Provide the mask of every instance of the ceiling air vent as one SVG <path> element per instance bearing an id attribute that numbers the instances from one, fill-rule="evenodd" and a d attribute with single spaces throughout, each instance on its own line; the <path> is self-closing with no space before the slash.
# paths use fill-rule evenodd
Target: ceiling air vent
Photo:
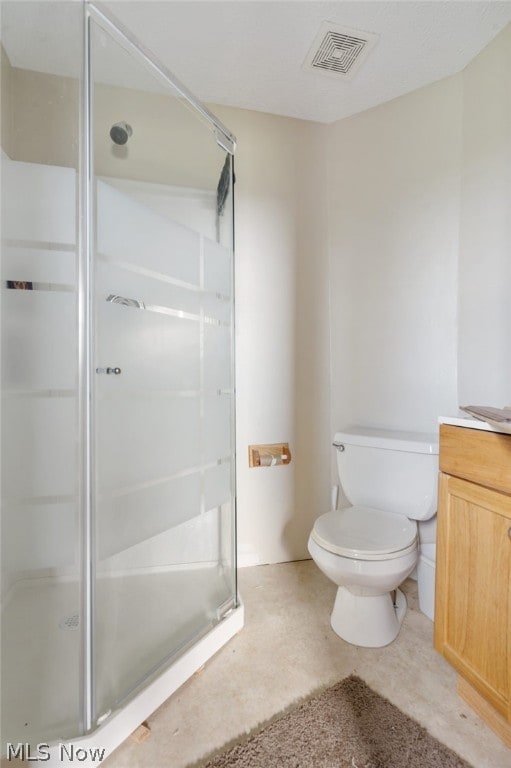
<path id="1" fill-rule="evenodd" d="M 352 77 L 361 65 L 378 39 L 377 35 L 344 27 L 328 22 L 323 22 L 304 63 L 303 68 L 309 71 L 321 72 L 328 75 L 347 79 Z"/>

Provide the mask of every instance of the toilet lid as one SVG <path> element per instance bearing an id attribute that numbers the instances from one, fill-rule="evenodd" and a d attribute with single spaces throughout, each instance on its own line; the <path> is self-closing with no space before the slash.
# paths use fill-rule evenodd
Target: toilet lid
<path id="1" fill-rule="evenodd" d="M 330 552 L 355 559 L 384 559 L 401 556 L 416 548 L 417 530 L 416 523 L 401 515 L 361 506 L 355 506 L 347 509 L 331 511 L 319 517 L 316 521 L 311 535 L 317 544 Z"/>

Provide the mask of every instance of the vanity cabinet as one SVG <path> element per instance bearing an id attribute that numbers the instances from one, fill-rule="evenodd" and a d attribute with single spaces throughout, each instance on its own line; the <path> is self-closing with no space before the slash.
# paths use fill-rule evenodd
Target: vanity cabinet
<path id="1" fill-rule="evenodd" d="M 447 425 L 440 425 L 439 488 L 436 573 L 435 620 L 435 648 L 459 671 L 458 692 L 511 747 L 511 435 Z"/>

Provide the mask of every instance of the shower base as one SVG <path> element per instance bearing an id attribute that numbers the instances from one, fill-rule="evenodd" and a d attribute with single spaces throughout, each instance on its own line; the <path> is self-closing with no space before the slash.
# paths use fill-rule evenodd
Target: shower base
<path id="1" fill-rule="evenodd" d="M 74 764 L 77 749 L 106 748 L 105 757 L 238 631 L 243 627 L 243 607 L 236 608 L 220 621 L 213 608 L 210 614 L 205 606 L 219 605 L 227 592 L 223 573 L 215 566 L 98 578 L 96 592 L 96 696 L 99 727 L 85 737 L 77 737 L 80 700 L 80 617 L 77 604 L 78 590 L 76 582 L 56 579 L 28 579 L 17 584 L 2 617 L 4 642 L 2 646 L 3 740 L 13 744 L 50 745 L 50 759 L 45 759 L 46 766 L 65 765 L 69 750 L 62 750 L 61 744 L 71 743 L 75 751 Z M 163 671 L 157 672 L 143 689 L 139 681 L 173 652 L 173 656 Z M 83 753 L 79 753 L 81 765 L 98 765 L 98 760 L 82 760 Z M 130 698 L 129 692 L 138 686 L 140 691 Z M 212 628 L 201 636 L 209 621 Z"/>

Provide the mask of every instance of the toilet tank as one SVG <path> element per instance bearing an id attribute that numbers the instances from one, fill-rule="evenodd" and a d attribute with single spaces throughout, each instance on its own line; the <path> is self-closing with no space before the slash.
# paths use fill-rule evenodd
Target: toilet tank
<path id="1" fill-rule="evenodd" d="M 403 515 L 411 519 L 426 520 L 433 516 L 437 509 L 438 457 L 438 438 L 435 434 L 394 431 L 356 427 L 351 427 L 335 434 L 335 444 L 337 448 L 337 462 L 340 482 L 344 493 L 352 505 L 368 506 Z"/>

